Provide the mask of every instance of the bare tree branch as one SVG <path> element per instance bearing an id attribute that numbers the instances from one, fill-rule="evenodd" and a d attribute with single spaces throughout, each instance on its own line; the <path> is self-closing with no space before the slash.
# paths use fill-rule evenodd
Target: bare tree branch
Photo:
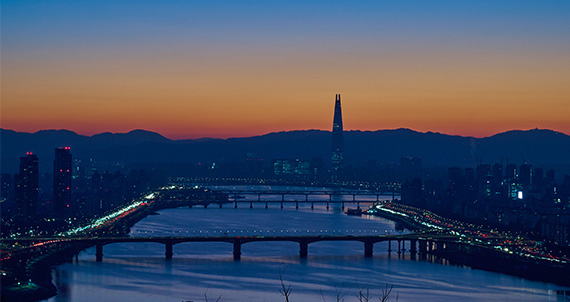
<path id="1" fill-rule="evenodd" d="M 209 288 L 205 291 L 204 295 L 205 301 L 205 302 L 209 302 L 207 295 L 208 290 Z M 221 295 L 217 298 L 216 302 L 219 302 L 221 299 L 222 295 Z"/>
<path id="2" fill-rule="evenodd" d="M 393 286 L 392 284 L 389 288 L 387 283 L 385 286 L 385 289 L 382 290 L 382 296 L 378 299 L 380 299 L 380 301 L 384 302 L 388 301 L 389 298 L 393 288 Z"/>
<path id="3" fill-rule="evenodd" d="M 288 302 L 290 302 L 289 297 L 292 290 L 291 287 L 291 285 L 287 286 L 284 283 L 283 276 L 284 270 L 283 273 L 280 266 L 279 273 L 280 280 L 281 286 L 280 293 L 285 297 L 285 301 Z"/>

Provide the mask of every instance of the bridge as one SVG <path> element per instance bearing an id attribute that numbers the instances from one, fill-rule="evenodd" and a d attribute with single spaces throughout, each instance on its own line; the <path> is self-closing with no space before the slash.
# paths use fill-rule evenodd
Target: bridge
<path id="1" fill-rule="evenodd" d="M 331 235 L 289 236 L 196 236 L 189 237 L 185 236 L 151 237 L 96 237 L 88 238 L 84 237 L 68 238 L 30 238 L 8 239 L 3 241 L 17 241 L 21 243 L 37 243 L 48 242 L 52 244 L 67 245 L 71 244 L 82 247 L 81 249 L 94 246 L 96 247 L 96 261 L 102 261 L 103 257 L 103 246 L 115 243 L 122 243 L 147 242 L 165 244 L 165 255 L 166 259 L 172 259 L 174 254 L 173 251 L 173 246 L 180 243 L 193 242 L 225 242 L 233 245 L 233 256 L 234 260 L 241 260 L 241 245 L 252 242 L 274 242 L 278 241 L 299 243 L 299 254 L 302 259 L 308 257 L 308 244 L 323 241 L 356 241 L 364 243 L 364 257 L 372 257 L 373 253 L 373 244 L 388 241 L 388 253 L 392 252 L 392 242 L 397 242 L 397 253 L 400 254 L 406 252 L 406 246 L 405 241 L 409 241 L 409 252 L 415 256 L 418 250 L 420 255 L 437 248 L 443 248 L 443 244 L 453 244 L 458 242 L 454 238 L 446 236 L 439 238 L 427 237 L 425 233 L 414 233 L 402 235 Z"/>
<path id="2" fill-rule="evenodd" d="M 251 189 L 227 189 L 215 188 L 215 193 L 224 194 L 228 197 L 226 200 L 210 201 L 198 204 L 206 207 L 210 204 L 218 204 L 221 209 L 223 204 L 234 203 L 234 208 L 238 208 L 238 202 L 249 202 L 249 207 L 252 208 L 254 203 L 265 204 L 265 208 L 268 208 L 270 203 L 279 203 L 282 209 L 285 203 L 295 203 L 296 209 L 298 209 L 300 203 L 310 203 L 313 210 L 315 203 L 325 203 L 328 210 L 331 204 L 340 204 L 343 211 L 347 202 L 351 202 L 357 206 L 360 210 L 360 203 L 372 203 L 380 201 L 380 196 L 392 195 L 392 201 L 396 197 L 394 190 L 386 191 L 359 190 L 323 189 L 287 189 L 269 190 L 265 189 L 261 190 Z M 160 192 L 167 194 L 172 198 L 184 198 L 182 194 L 187 190 L 191 193 L 191 189 L 182 189 L 174 190 L 165 189 Z M 352 201 L 340 200 L 335 200 L 333 196 L 352 196 Z M 322 196 L 329 196 L 323 200 Z M 275 200 L 276 197 L 280 197 L 280 200 Z"/>

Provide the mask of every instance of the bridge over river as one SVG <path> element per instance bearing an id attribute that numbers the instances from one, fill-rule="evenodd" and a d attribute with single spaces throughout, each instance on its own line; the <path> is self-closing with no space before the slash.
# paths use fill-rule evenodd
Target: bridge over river
<path id="1" fill-rule="evenodd" d="M 242 188 L 214 187 L 215 192 L 226 195 L 228 199 L 214 201 L 212 200 L 196 204 L 207 207 L 210 204 L 218 204 L 221 209 L 223 204 L 233 203 L 235 208 L 238 208 L 238 202 L 245 203 L 249 203 L 250 208 L 254 208 L 254 203 L 264 204 L 267 209 L 271 203 L 278 203 L 282 209 L 286 203 L 294 203 L 297 210 L 300 203 L 311 204 L 311 209 L 313 209 L 316 203 L 321 204 L 325 204 L 328 210 L 332 204 L 339 204 L 344 211 L 345 203 L 350 203 L 355 205 L 360 210 L 360 203 L 368 203 L 381 202 L 381 197 L 390 196 L 392 201 L 398 196 L 394 190 L 358 190 L 315 188 L 280 188 L 276 189 L 246 188 Z M 173 190 L 170 188 L 158 191 L 171 199 L 184 199 L 188 196 L 187 192 L 192 192 L 192 188 L 187 188 L 181 187 L 181 189 Z M 345 196 L 351 196 L 346 200 Z"/>
<path id="2" fill-rule="evenodd" d="M 8 239 L 8 241 L 17 241 L 21 243 L 27 242 L 39 248 L 43 242 L 52 245 L 76 246 L 80 250 L 94 246 L 96 247 L 96 261 L 103 261 L 103 246 L 115 243 L 159 243 L 165 245 L 165 256 L 168 260 L 173 258 L 173 246 L 180 243 L 197 242 L 225 242 L 233 245 L 233 260 L 241 260 L 241 245 L 252 242 L 269 242 L 283 241 L 299 243 L 299 256 L 305 259 L 308 255 L 308 245 L 315 242 L 326 241 L 356 241 L 364 243 L 364 257 L 372 257 L 374 244 L 380 242 L 388 242 L 388 253 L 392 252 L 392 242 L 398 243 L 395 251 L 399 254 L 409 251 L 414 257 L 418 251 L 422 254 L 451 245 L 461 244 L 455 236 L 443 235 L 432 235 L 424 233 L 412 233 L 403 235 L 342 235 L 276 236 L 179 236 L 153 237 L 100 237 L 52 238 L 28 238 Z M 406 250 L 406 240 L 409 246 Z"/>

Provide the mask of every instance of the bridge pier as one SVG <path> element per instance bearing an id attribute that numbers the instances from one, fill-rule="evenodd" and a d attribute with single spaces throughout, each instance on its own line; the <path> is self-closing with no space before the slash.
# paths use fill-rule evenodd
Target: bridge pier
<path id="1" fill-rule="evenodd" d="M 436 249 L 440 251 L 444 249 L 445 247 L 445 245 L 443 243 L 439 242 L 437 242 L 436 245 Z"/>
<path id="2" fill-rule="evenodd" d="M 250 209 L 254 208 L 253 207 L 253 201 L 250 200 Z"/>
<path id="3" fill-rule="evenodd" d="M 300 252 L 299 250 L 300 258 L 307 258 L 308 256 L 308 241 L 304 240 L 299 242 L 300 246 Z"/>
<path id="4" fill-rule="evenodd" d="M 281 204 L 281 209 L 283 209 L 284 205 L 283 207 L 284 199 L 285 194 L 280 194 L 282 195 Z"/>
<path id="5" fill-rule="evenodd" d="M 311 202 L 311 210 L 315 209 L 314 208 L 314 202 Z"/>
<path id="6" fill-rule="evenodd" d="M 345 207 L 344 202 L 343 200 L 341 203 L 341 208 L 344 213 L 344 211 Z"/>
<path id="7" fill-rule="evenodd" d="M 400 255 L 401 253 L 401 240 L 397 240 L 398 242 L 398 247 L 397 254 Z"/>
<path id="8" fill-rule="evenodd" d="M 365 257 L 372 257 L 373 255 L 373 246 L 374 242 L 370 241 L 365 241 L 364 244 L 365 249 L 364 254 Z"/>
<path id="9" fill-rule="evenodd" d="M 299 209 L 299 204 L 297 200 L 296 203 L 296 209 Z"/>
<path id="10" fill-rule="evenodd" d="M 393 241 L 389 240 L 388 241 L 388 252 L 390 255 L 392 251 L 391 246 L 391 242 Z"/>
<path id="11" fill-rule="evenodd" d="M 416 260 L 417 255 L 416 248 L 416 240 L 410 240 L 410 259 L 412 260 Z"/>
<path id="12" fill-rule="evenodd" d="M 238 200 L 237 202 L 238 198 L 238 193 L 235 193 L 234 196 L 234 208 L 236 208 L 237 210 L 238 206 Z"/>
<path id="13" fill-rule="evenodd" d="M 422 240 L 421 239 L 418 243 L 419 251 L 420 254 L 425 254 L 427 250 L 427 246 L 426 241 Z"/>
<path id="14" fill-rule="evenodd" d="M 422 260 L 426 260 L 427 258 L 427 245 L 426 241 L 422 240 L 421 239 L 418 243 L 419 249 L 419 258 Z"/>
<path id="15" fill-rule="evenodd" d="M 412 239 L 411 241 L 410 239 L 410 253 L 413 255 L 415 255 L 417 251 L 416 252 L 416 248 L 417 240 Z"/>
<path id="16" fill-rule="evenodd" d="M 103 256 L 103 245 L 101 243 L 97 243 L 99 244 L 96 244 L 96 261 L 98 262 L 102 262 Z"/>
<path id="17" fill-rule="evenodd" d="M 268 209 L 268 203 L 266 200 L 265 205 L 265 209 Z"/>
<path id="18" fill-rule="evenodd" d="M 222 209 L 222 203 L 220 203 L 219 206 L 220 209 Z"/>
<path id="19" fill-rule="evenodd" d="M 355 194 L 352 194 L 352 203 L 354 204 L 356 202 L 355 199 Z"/>
<path id="20" fill-rule="evenodd" d="M 402 253 L 405 253 L 406 248 L 405 247 L 405 240 L 402 240 L 402 251 L 401 249 Z"/>
<path id="21" fill-rule="evenodd" d="M 173 244 L 172 242 L 169 242 L 165 243 L 165 255 L 166 259 L 172 259 L 173 257 Z"/>
<path id="22" fill-rule="evenodd" d="M 233 243 L 233 259 L 236 261 L 241 259 L 241 244 L 238 240 L 234 240 Z"/>

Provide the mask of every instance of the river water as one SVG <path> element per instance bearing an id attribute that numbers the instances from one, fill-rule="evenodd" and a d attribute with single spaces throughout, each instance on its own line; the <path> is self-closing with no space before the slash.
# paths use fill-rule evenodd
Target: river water
<path id="1" fill-rule="evenodd" d="M 52 302 L 71 301 L 122 301 L 217 301 L 225 302 L 240 301 L 286 301 L 280 292 L 282 277 L 284 285 L 291 288 L 290 302 L 329 301 L 357 301 L 359 292 L 370 294 L 370 301 L 377 300 L 387 287 L 393 287 L 389 301 L 569 301 L 555 292 L 570 289 L 556 285 L 526 280 L 522 278 L 432 262 L 409 259 L 409 254 L 388 253 L 388 243 L 374 244 L 374 258 L 365 258 L 362 242 L 320 242 L 309 244 L 309 255 L 307 259 L 299 259 L 299 244 L 291 242 L 253 242 L 242 245 L 242 261 L 233 261 L 233 245 L 226 243 L 182 243 L 174 246 L 174 259 L 164 259 L 165 245 L 154 243 L 118 243 L 105 246 L 103 262 L 96 262 L 94 248 L 80 253 L 78 260 L 56 267 L 53 272 L 54 281 L 60 293 L 48 301 Z M 186 208 L 168 209 L 147 217 L 132 227 L 130 236 L 203 236 L 242 235 L 253 236 L 321 234 L 396 234 L 395 223 L 381 218 L 365 215 L 358 217 L 343 214 L 338 203 L 327 210 L 325 203 L 316 203 L 313 210 L 309 204 L 300 204 L 299 209 L 289 202 L 282 210 L 279 203 L 270 204 L 267 210 L 264 204 L 255 204 L 253 209 L 249 209 L 249 202 L 240 201 L 236 210 L 233 205 Z M 346 207 L 351 207 L 352 195 L 337 197 L 347 201 Z M 328 201 L 327 195 L 319 197 Z"/>

